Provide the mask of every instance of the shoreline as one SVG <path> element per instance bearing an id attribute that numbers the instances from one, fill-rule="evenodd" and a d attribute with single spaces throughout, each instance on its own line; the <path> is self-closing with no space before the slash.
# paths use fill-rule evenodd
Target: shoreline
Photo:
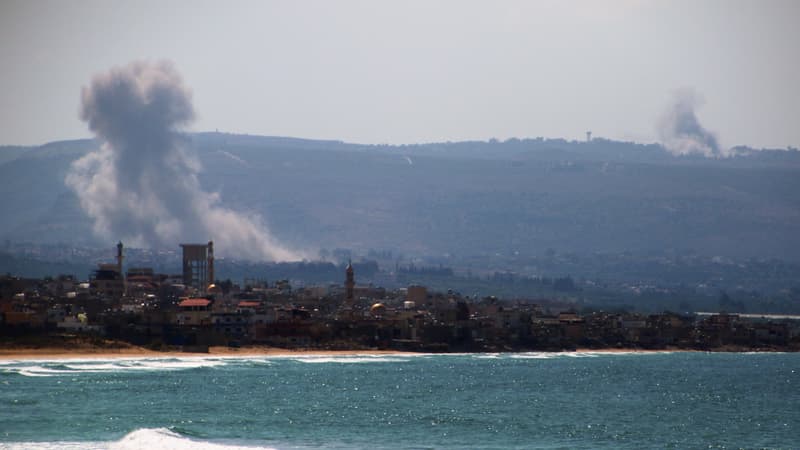
<path id="1" fill-rule="evenodd" d="M 197 352 L 174 350 L 160 351 L 139 347 L 111 348 L 91 348 L 69 349 L 54 347 L 26 348 L 0 348 L 0 361 L 46 359 L 50 360 L 89 359 L 171 358 L 222 357 L 248 357 L 271 356 L 277 357 L 288 356 L 346 356 L 367 355 L 371 356 L 392 355 L 404 355 L 409 356 L 438 353 L 414 352 L 398 350 L 365 349 L 337 350 L 307 349 L 289 349 L 276 347 L 260 346 L 233 348 L 221 346 L 212 346 L 205 352 Z M 635 353 L 647 354 L 660 353 L 717 352 L 721 353 L 772 352 L 776 350 L 754 349 L 734 349 L 701 350 L 674 348 L 657 349 L 615 348 L 596 349 L 586 348 L 579 348 L 574 350 L 540 351 L 535 350 L 502 352 L 502 353 L 590 353 L 626 354 Z M 499 352 L 457 352 L 444 354 L 495 354 Z"/>
<path id="2" fill-rule="evenodd" d="M 239 347 L 221 346 L 165 346 L 157 349 L 141 346 L 118 340 L 72 338 L 67 340 L 63 338 L 57 339 L 52 338 L 0 340 L 0 361 L 45 359 L 52 360 L 83 359 L 121 359 L 144 358 L 148 359 L 169 358 L 226 358 L 316 356 L 364 356 L 403 355 L 407 356 L 441 354 L 458 354 L 493 355 L 505 353 L 590 354 L 643 354 L 666 353 L 749 353 L 800 352 L 800 348 L 793 346 L 755 347 L 736 345 L 725 345 L 702 349 L 668 345 L 661 348 L 622 347 L 612 346 L 595 348 L 581 347 L 540 349 L 528 348 L 504 348 L 452 349 L 452 351 L 439 351 L 432 349 L 342 348 L 338 349 L 314 348 L 288 348 L 265 345 L 247 345 Z"/>
<path id="3" fill-rule="evenodd" d="M 52 359 L 116 359 L 139 358 L 213 357 L 247 357 L 270 356 L 342 356 L 365 355 L 411 355 L 419 353 L 393 350 L 375 350 L 371 349 L 359 350 L 327 350 L 305 349 L 289 349 L 265 346 L 234 348 L 220 346 L 218 347 L 209 347 L 208 352 L 197 352 L 174 350 L 158 351 L 140 347 L 131 347 L 115 349 L 104 348 L 72 350 L 54 347 L 32 348 L 14 348 L 8 349 L 0 348 L 0 361 L 19 360 Z"/>

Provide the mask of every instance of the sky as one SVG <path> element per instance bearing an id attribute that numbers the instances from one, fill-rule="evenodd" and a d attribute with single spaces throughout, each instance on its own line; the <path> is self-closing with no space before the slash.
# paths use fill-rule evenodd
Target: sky
<path id="1" fill-rule="evenodd" d="M 678 92 L 691 88 L 698 96 L 697 116 L 703 126 L 716 134 L 722 146 L 800 147 L 800 2 L 794 1 L 379 1 L 26 1 L 2 0 L 0 12 L 0 144 L 30 145 L 92 136 L 79 114 L 81 91 L 96 74 L 137 61 L 171 60 L 191 92 L 197 119 L 186 129 L 389 144 L 538 137 L 584 139 L 586 130 L 610 139 L 657 142 L 657 123 Z"/>

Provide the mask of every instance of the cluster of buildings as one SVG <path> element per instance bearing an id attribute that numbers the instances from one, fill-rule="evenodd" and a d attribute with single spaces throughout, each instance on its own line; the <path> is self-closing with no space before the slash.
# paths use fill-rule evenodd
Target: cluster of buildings
<path id="1" fill-rule="evenodd" d="M 453 292 L 429 292 L 425 287 L 416 285 L 394 290 L 357 284 L 351 263 L 344 269 L 344 283 L 294 288 L 288 281 L 254 282 L 242 287 L 231 282 L 215 283 L 213 242 L 205 244 L 183 244 L 183 269 L 180 275 L 159 274 L 148 268 L 130 268 L 123 272 L 123 245 L 118 243 L 115 263 L 100 264 L 89 280 L 77 280 L 71 276 L 41 279 L 24 279 L 8 276 L 0 277 L 0 334 L 11 336 L 35 333 L 83 333 L 157 348 L 178 346 L 195 352 L 213 345 L 241 346 L 254 344 L 287 347 L 338 349 L 385 348 L 426 351 L 502 351 L 532 349 L 611 348 L 763 349 L 800 350 L 800 321 L 797 316 L 770 317 L 727 314 L 702 315 L 614 313 L 597 312 L 579 315 L 569 304 L 546 301 L 503 301 L 492 297 L 472 298 Z"/>

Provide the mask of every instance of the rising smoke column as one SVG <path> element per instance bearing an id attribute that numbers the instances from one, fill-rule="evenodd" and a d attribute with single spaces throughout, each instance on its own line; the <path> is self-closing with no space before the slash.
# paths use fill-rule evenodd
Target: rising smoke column
<path id="1" fill-rule="evenodd" d="M 95 76 L 90 85 L 82 89 L 80 115 L 102 143 L 101 148 L 73 162 L 65 183 L 77 193 L 82 207 L 94 221 L 94 232 L 114 240 L 121 239 L 138 246 L 171 248 L 188 241 L 204 242 L 213 239 L 220 250 L 229 255 L 256 260 L 297 260 L 300 256 L 276 243 L 257 217 L 249 217 L 222 207 L 217 194 L 203 191 L 198 180 L 199 164 L 183 150 L 188 141 L 179 130 L 192 121 L 194 114 L 190 92 L 170 62 L 135 62 Z"/>
<path id="2" fill-rule="evenodd" d="M 701 125 L 695 113 L 695 109 L 702 105 L 702 99 L 694 90 L 686 88 L 675 92 L 673 102 L 665 112 L 658 124 L 658 130 L 663 146 L 675 155 L 700 154 L 709 157 L 717 157 L 726 156 L 724 151 L 720 147 L 716 136 Z"/>

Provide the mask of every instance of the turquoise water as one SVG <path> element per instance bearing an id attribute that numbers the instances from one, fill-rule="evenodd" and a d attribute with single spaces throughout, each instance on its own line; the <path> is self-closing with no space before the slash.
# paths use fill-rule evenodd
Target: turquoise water
<path id="1" fill-rule="evenodd" d="M 419 355 L 310 357 L 188 358 L 0 362 L 0 448 L 394 448 L 800 448 L 800 354 L 718 354 L 696 353 L 611 354 L 589 353 L 527 353 L 488 355 Z"/>

